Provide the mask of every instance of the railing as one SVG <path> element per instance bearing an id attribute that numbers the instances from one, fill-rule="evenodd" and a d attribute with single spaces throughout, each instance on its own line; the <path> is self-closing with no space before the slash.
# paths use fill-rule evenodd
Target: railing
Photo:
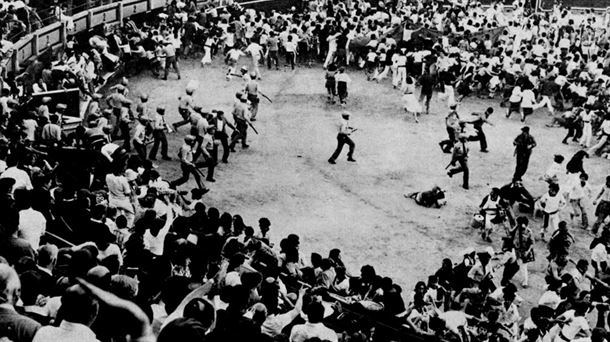
<path id="1" fill-rule="evenodd" d="M 103 24 L 110 24 L 121 23 L 123 19 L 135 15 L 144 13 L 163 8 L 171 3 L 171 0 L 125 0 L 120 2 L 104 5 L 80 12 L 75 14 L 71 17 L 74 25 L 73 29 L 68 30 L 65 22 L 57 22 L 44 27 L 32 33 L 27 35 L 15 43 L 11 61 L 6 66 L 6 71 L 18 71 L 23 63 L 33 57 L 38 55 L 45 50 L 49 48 L 56 48 L 65 44 L 67 36 L 92 29 L 97 26 Z M 198 1 L 199 4 L 209 3 L 209 1 Z"/>
<path id="2" fill-rule="evenodd" d="M 11 59 L 4 68 L 4 72 L 11 71 L 18 72 L 23 63 L 49 48 L 56 48 L 64 45 L 68 36 L 92 29 L 98 25 L 122 23 L 123 19 L 131 16 L 149 12 L 166 7 L 170 4 L 172 0 L 124 0 L 120 2 L 100 6 L 77 13 L 72 15 L 73 28 L 68 31 L 65 22 L 53 23 L 27 35 L 15 43 Z M 268 10 L 276 7 L 283 8 L 288 8 L 292 6 L 299 6 L 300 0 L 260 0 L 248 1 L 238 0 L 238 4 L 261 10 Z M 219 4 L 219 0 L 197 0 L 197 6 L 213 3 Z"/>

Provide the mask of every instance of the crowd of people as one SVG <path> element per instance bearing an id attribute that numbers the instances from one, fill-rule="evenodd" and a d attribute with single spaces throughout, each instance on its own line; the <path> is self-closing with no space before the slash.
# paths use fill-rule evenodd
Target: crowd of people
<path id="1" fill-rule="evenodd" d="M 610 71 L 607 21 L 589 12 L 583 19 L 558 5 L 553 12 L 529 13 L 517 2 L 510 13 L 499 3 L 484 9 L 479 3 L 310 1 L 303 9 L 264 13 L 231 4 L 221 8 L 173 1 L 166 9 L 138 25 L 130 19 L 105 36 L 72 37 L 60 53 L 47 50 L 21 73 L 3 79 L 0 171 L 0 338 L 11 341 L 202 341 L 395 341 L 399 340 L 603 342 L 607 340 L 610 227 L 610 175 L 599 191 L 589 184 L 584 159 L 608 154 L 610 130 L 607 87 Z M 449 138 L 439 143 L 443 152 L 452 154 L 448 176 L 463 173 L 463 188 L 469 189 L 468 143 L 478 141 L 482 153 L 489 151 L 483 127 L 495 110 L 460 116 L 460 101 L 467 96 L 500 97 L 508 116 L 517 111 L 522 121 L 544 106 L 553 116 L 548 123 L 569 129 L 563 143 L 575 142 L 580 150 L 564 165 L 565 158 L 557 154 L 543 178 L 549 191 L 534 198 L 522 184 L 536 142 L 527 125 L 514 140 L 516 167 L 512 180 L 483 198 L 473 224 L 488 243 L 504 228 L 501 248 L 463 251 L 454 260 L 444 259 L 439 269 L 409 292 L 367 264 L 355 275 L 343 263 L 340 248 L 304 256 L 297 233 L 274 241 L 269 218 L 260 218 L 255 229 L 238 214 L 219 211 L 203 199 L 212 186 L 217 162 L 227 163 L 238 142 L 247 149 L 247 134 L 257 117 L 261 91 L 258 81 L 282 65 L 285 70 L 320 62 L 325 69 L 324 83 L 330 102 L 348 103 L 349 70 L 363 68 L 369 81 L 381 82 L 391 73 L 391 84 L 417 122 L 426 118 L 434 92 L 447 104 L 446 128 Z M 238 77 L 244 81 L 228 116 L 222 109 L 205 109 L 195 104 L 196 82 L 190 82 L 176 104 L 151 108 L 146 94 L 133 101 L 127 77 L 101 95 L 102 75 L 123 63 L 128 75 L 147 71 L 167 81 L 172 70 L 181 79 L 179 59 L 200 58 L 204 70 L 217 57 L 227 64 L 226 80 Z M 76 88 L 88 104 L 82 125 L 68 131 L 62 124 L 67 105 L 51 96 L 32 96 L 45 91 Z M 528 263 L 547 257 L 544 291 L 527 313 L 514 278 L 529 287 Z M 191 127 L 178 151 L 182 177 L 165 181 L 156 165 L 159 148 L 163 164 L 172 162 L 166 135 L 186 125 Z M 578 237 L 574 228 L 591 229 L 591 259 L 571 260 L 570 252 Z M 405 195 L 421 205 L 440 208 L 445 204 L 442 188 Z M 347 112 L 337 142 L 349 145 L 348 161 L 355 162 Z M 585 203 L 590 199 L 596 207 L 595 221 L 590 228 Z M 167 123 L 166 112 L 176 109 L 183 120 Z M 540 239 L 534 234 L 534 219 L 543 215 Z M 198 186 L 188 192 L 184 186 L 192 174 Z M 548 239 L 548 255 L 535 241 Z M 572 220 L 562 220 L 566 208 Z M 335 163 L 340 147 L 328 162 Z M 241 56 L 250 60 L 240 68 Z"/>

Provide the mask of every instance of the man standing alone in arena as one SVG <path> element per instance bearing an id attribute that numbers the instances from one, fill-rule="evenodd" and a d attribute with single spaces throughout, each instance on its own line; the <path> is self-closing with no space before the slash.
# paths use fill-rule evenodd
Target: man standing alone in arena
<path id="1" fill-rule="evenodd" d="M 333 154 L 328 161 L 331 164 L 336 164 L 335 160 L 337 159 L 346 143 L 349 147 L 348 155 L 348 161 L 353 162 L 357 161 L 353 157 L 355 146 L 349 135 L 355 131 L 355 129 L 349 126 L 350 113 L 345 111 L 342 115 L 342 118 L 337 137 L 337 147 Z"/>

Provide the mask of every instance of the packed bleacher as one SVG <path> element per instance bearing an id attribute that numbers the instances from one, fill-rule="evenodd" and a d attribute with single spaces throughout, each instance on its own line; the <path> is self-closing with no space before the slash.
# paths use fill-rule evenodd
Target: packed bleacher
<path id="1" fill-rule="evenodd" d="M 7 341 L 328 341 L 607 341 L 608 308 L 610 181 L 590 192 L 582 158 L 607 155 L 610 130 L 607 103 L 610 74 L 607 22 L 592 14 L 576 19 L 568 8 L 557 7 L 550 13 L 526 13 L 522 3 L 516 3 L 509 12 L 500 3 L 484 8 L 476 3 L 332 1 L 310 1 L 304 11 L 261 13 L 232 4 L 218 8 L 174 1 L 161 13 L 154 13 L 141 22 L 127 19 L 119 29 L 71 37 L 61 51 L 46 50 L 21 72 L 2 78 L 0 144 L 0 338 Z M 243 78 L 260 77 L 259 62 L 273 72 L 278 67 L 321 65 L 326 68 L 326 89 L 333 100 L 339 67 L 347 66 L 350 73 L 363 68 L 370 80 L 396 89 L 397 97 L 411 94 L 419 84 L 422 112 L 428 92 L 437 91 L 451 109 L 459 108 L 459 100 L 473 94 L 505 102 L 508 116 L 517 111 L 523 121 L 541 106 L 558 113 L 549 124 L 569 129 L 565 142 L 586 148 L 563 167 L 563 157 L 556 160 L 544 177 L 550 190 L 537 201 L 522 187 L 520 176 L 486 196 L 480 208 L 484 235 L 506 229 L 500 246 L 454 252 L 413 289 L 404 288 L 369 264 L 353 270 L 342 262 L 341 247 L 304 256 L 297 233 L 275 240 L 270 217 L 247 223 L 238 213 L 228 213 L 208 202 L 205 195 L 214 180 L 210 176 L 193 190 L 162 178 L 156 167 L 156 147 L 149 155 L 146 142 L 154 140 L 164 159 L 170 159 L 160 137 L 171 127 L 162 119 L 166 108 L 150 109 L 145 95 L 134 100 L 127 77 L 145 72 L 152 78 L 167 78 L 171 59 L 201 58 L 203 67 L 219 59 L 228 62 L 227 79 L 238 72 L 230 51 L 240 51 L 252 61 L 253 73 L 245 72 Z M 528 286 L 528 263 L 548 256 L 544 290 L 525 313 L 519 290 Z M 185 123 L 206 128 L 188 139 L 222 139 L 207 127 L 218 124 L 222 109 L 183 108 Z M 551 220 L 548 251 L 535 248 L 534 219 L 537 210 Z M 591 229 L 591 258 L 570 260 L 574 240 L 586 236 L 574 228 Z M 464 134 L 465 122 L 457 120 L 447 124 L 451 147 Z M 48 92 L 75 89 L 78 95 L 77 106 Z M 79 112 L 84 106 L 81 125 L 68 129 L 66 112 Z M 591 200 L 596 208 L 591 228 L 581 203 Z M 126 77 L 115 84 L 105 75 L 123 71 Z M 560 221 L 552 214 L 568 210 L 573 221 Z M 219 143 L 206 153 L 216 165 Z M 512 206 L 518 203 L 525 207 L 518 216 Z M 382 83 L 391 73 L 391 85 Z"/>

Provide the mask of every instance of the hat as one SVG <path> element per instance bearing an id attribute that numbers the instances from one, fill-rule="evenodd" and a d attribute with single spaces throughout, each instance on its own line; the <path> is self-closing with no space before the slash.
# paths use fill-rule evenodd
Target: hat
<path id="1" fill-rule="evenodd" d="M 62 103 L 60 103 L 56 105 L 56 109 L 59 110 L 63 110 L 67 109 L 67 105 Z"/>
<path id="2" fill-rule="evenodd" d="M 146 94 L 141 94 L 140 97 L 141 101 L 147 101 L 148 99 L 148 95 Z"/>
<path id="3" fill-rule="evenodd" d="M 52 99 L 51 97 L 47 96 L 46 96 L 42 98 L 42 103 L 44 104 L 49 103 Z"/>
<path id="4" fill-rule="evenodd" d="M 185 142 L 191 142 L 195 140 L 195 137 L 194 136 L 189 134 L 190 135 L 186 135 L 184 138 Z"/>
<path id="5" fill-rule="evenodd" d="M 92 98 L 98 100 L 102 98 L 103 97 L 102 94 L 96 93 L 95 92 L 92 96 Z"/>
<path id="6" fill-rule="evenodd" d="M 252 78 L 256 78 L 256 72 L 254 71 L 253 70 L 250 74 L 250 75 Z"/>
<path id="7" fill-rule="evenodd" d="M 140 115 L 139 117 L 138 115 L 138 120 L 143 121 L 148 121 L 149 119 L 148 117 L 144 115 Z"/>
<path id="8" fill-rule="evenodd" d="M 345 111 L 341 114 L 343 117 L 347 117 L 345 116 L 349 117 L 351 114 L 350 112 L 346 111 Z"/>
<path id="9" fill-rule="evenodd" d="M 248 69 L 244 64 L 241 68 L 242 71 L 247 71 Z"/>

